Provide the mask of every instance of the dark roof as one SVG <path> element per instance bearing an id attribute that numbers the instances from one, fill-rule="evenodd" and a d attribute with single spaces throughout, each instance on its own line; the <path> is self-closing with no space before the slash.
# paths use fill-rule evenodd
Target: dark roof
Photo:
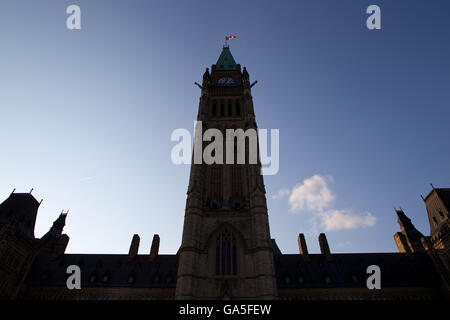
<path id="1" fill-rule="evenodd" d="M 149 261 L 149 255 L 137 255 L 132 261 L 128 260 L 128 255 L 118 254 L 65 254 L 55 259 L 52 258 L 50 253 L 42 252 L 35 260 L 29 273 L 26 282 L 29 286 L 66 286 L 66 280 L 68 276 L 65 271 L 69 265 L 78 265 L 81 270 L 81 287 L 140 287 L 175 288 L 178 266 L 178 256 L 174 255 L 158 255 L 154 261 Z"/>
<path id="2" fill-rule="evenodd" d="M 369 275 L 365 273 L 369 265 L 378 265 L 381 270 L 381 287 L 435 287 L 439 285 L 440 279 L 432 261 L 426 253 L 416 253 L 408 255 L 401 253 L 351 253 L 347 254 L 331 254 L 331 260 L 327 260 L 323 254 L 309 254 L 309 260 L 298 254 L 274 254 L 277 283 L 278 288 L 322 288 L 345 287 L 359 287 L 366 288 L 366 280 Z M 161 288 L 175 288 L 178 266 L 178 255 L 159 255 L 155 261 L 149 261 L 149 255 L 138 255 L 132 261 L 128 260 L 128 255 L 110 254 L 66 254 L 56 259 L 52 258 L 49 252 L 42 252 L 35 260 L 29 273 L 26 282 L 29 286 L 66 286 L 67 275 L 66 270 L 69 265 L 77 265 L 81 268 L 82 276 L 81 283 L 82 287 L 128 287 Z"/>
<path id="3" fill-rule="evenodd" d="M 365 273 L 369 265 L 379 265 L 381 273 L 381 287 L 406 287 L 410 286 L 433 287 L 439 285 L 440 280 L 437 272 L 429 256 L 425 253 L 415 253 L 408 256 L 401 253 L 350 253 L 348 254 L 331 254 L 331 260 L 327 260 L 323 254 L 309 254 L 309 262 L 299 254 L 293 254 L 275 255 L 275 266 L 278 288 L 287 288 L 315 287 L 319 288 L 336 287 L 366 287 L 366 281 L 369 275 Z"/>

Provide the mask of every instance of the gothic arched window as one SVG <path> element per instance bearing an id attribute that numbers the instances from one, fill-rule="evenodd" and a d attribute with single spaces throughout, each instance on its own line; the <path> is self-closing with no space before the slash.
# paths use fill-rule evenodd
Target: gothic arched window
<path id="1" fill-rule="evenodd" d="M 236 239 L 234 235 L 227 228 L 217 235 L 216 242 L 216 258 L 215 271 L 216 275 L 221 276 L 226 276 L 237 275 L 237 250 Z"/>

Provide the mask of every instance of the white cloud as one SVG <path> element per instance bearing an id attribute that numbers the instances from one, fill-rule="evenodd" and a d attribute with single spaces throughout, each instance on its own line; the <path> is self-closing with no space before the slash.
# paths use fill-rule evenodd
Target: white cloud
<path id="1" fill-rule="evenodd" d="M 294 212 L 322 210 L 330 205 L 335 200 L 335 196 L 328 186 L 328 181 L 331 182 L 333 181 L 332 177 L 327 177 L 319 175 L 315 175 L 310 178 L 304 180 L 302 184 L 297 184 L 293 189 L 289 199 L 290 211 Z"/>
<path id="2" fill-rule="evenodd" d="M 346 229 L 351 229 L 371 227 L 375 225 L 377 219 L 370 212 L 363 215 L 358 215 L 346 210 L 328 210 L 326 211 L 318 212 L 317 216 L 319 219 L 319 223 L 320 227 L 326 231 L 336 231 Z"/>
<path id="3" fill-rule="evenodd" d="M 376 217 L 369 212 L 365 214 L 356 214 L 349 210 L 331 208 L 331 206 L 336 197 L 335 193 L 329 188 L 329 183 L 333 182 L 332 176 L 324 176 L 317 174 L 306 179 L 301 183 L 295 186 L 289 196 L 288 202 L 292 213 L 309 212 L 315 213 L 312 218 L 313 230 L 318 231 L 334 231 L 370 227 L 374 226 L 376 222 Z M 287 189 L 282 189 L 275 195 L 271 197 L 274 199 L 285 197 Z"/>
<path id="4" fill-rule="evenodd" d="M 284 189 L 280 189 L 277 194 L 272 195 L 271 198 L 275 200 L 276 200 L 286 197 L 284 196 L 288 196 L 290 194 L 290 190 L 286 188 L 282 188 Z"/>

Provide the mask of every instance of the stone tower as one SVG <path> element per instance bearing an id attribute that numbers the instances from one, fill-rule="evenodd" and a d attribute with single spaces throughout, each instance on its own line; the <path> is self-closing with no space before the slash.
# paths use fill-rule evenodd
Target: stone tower
<path id="1" fill-rule="evenodd" d="M 430 236 L 425 236 L 416 229 L 410 220 L 401 209 L 396 211 L 398 218 L 398 222 L 401 228 L 401 232 L 397 232 L 394 236 L 399 252 L 408 254 L 420 252 L 426 252 L 431 258 L 441 278 L 440 289 L 449 300 L 450 298 L 450 221 L 449 217 L 450 207 L 450 188 L 434 188 L 433 185 L 430 193 L 423 199 L 425 204 L 428 215 L 430 228 Z"/>
<path id="2" fill-rule="evenodd" d="M 428 195 L 423 199 L 425 204 L 428 215 L 430 227 L 430 236 L 422 239 L 423 244 L 433 259 L 434 263 L 442 278 L 442 286 L 446 288 L 447 299 L 450 299 L 450 214 L 450 188 L 436 188 L 432 186 L 432 189 Z"/>
<path id="3" fill-rule="evenodd" d="M 251 86 L 248 71 L 236 63 L 230 51 L 229 47 L 225 45 L 216 64 L 212 66 L 211 73 L 207 68 L 204 74 L 202 85 L 197 84 L 201 89 L 201 93 L 194 144 L 200 143 L 199 151 L 204 150 L 210 144 L 203 134 L 207 129 L 218 129 L 223 135 L 223 162 L 208 164 L 204 162 L 192 161 L 187 196 L 182 242 L 179 252 L 179 263 L 176 293 L 176 299 L 272 299 L 277 297 L 275 274 L 264 185 L 259 155 L 249 152 L 251 138 L 245 138 L 245 164 L 237 164 L 237 159 L 240 155 L 234 143 L 234 163 L 230 164 L 226 159 L 227 150 L 225 139 L 227 129 L 241 129 L 246 133 L 257 129 L 251 93 Z M 258 160 L 251 164 L 252 155 Z M 194 160 L 198 154 L 194 147 Z"/>
<path id="4" fill-rule="evenodd" d="M 50 230 L 40 239 L 35 237 L 34 231 L 38 210 L 41 203 L 36 200 L 31 193 L 15 193 L 13 192 L 4 202 L 0 204 L 0 300 L 5 299 L 13 299 L 20 298 L 20 290 L 23 286 L 28 273 L 36 256 L 42 252 L 49 252 L 53 258 L 58 257 L 64 253 L 68 243 L 69 239 L 68 235 L 62 233 L 65 223 L 67 213 L 61 213 L 54 223 Z"/>
<path id="5" fill-rule="evenodd" d="M 30 193 L 12 193 L 0 206 L 0 299 L 15 299 L 35 256 L 36 242 L 34 234 L 34 228 L 38 210 L 40 204 Z"/>
<path id="6" fill-rule="evenodd" d="M 401 209 L 400 210 L 396 209 L 395 211 L 397 215 L 398 221 L 401 228 L 401 232 L 397 232 L 394 236 L 394 239 L 400 252 L 410 253 L 411 252 L 421 252 L 425 250 L 421 239 L 424 237 L 422 233 L 415 228 L 411 221 Z"/>

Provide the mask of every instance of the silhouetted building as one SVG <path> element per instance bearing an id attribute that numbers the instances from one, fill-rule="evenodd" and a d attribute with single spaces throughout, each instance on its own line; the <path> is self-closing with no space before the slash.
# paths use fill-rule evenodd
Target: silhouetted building
<path id="1" fill-rule="evenodd" d="M 449 297 L 449 227 L 450 189 L 433 189 L 424 199 L 430 222 L 430 236 L 422 236 L 402 210 L 395 210 L 401 231 L 393 235 L 400 253 L 375 253 L 333 254 L 324 233 L 319 236 L 321 254 L 309 254 L 303 233 L 298 235 L 299 254 L 282 254 L 275 241 L 270 235 L 264 183 L 259 160 L 254 164 L 249 164 L 249 153 L 246 147 L 245 164 L 192 164 L 187 195 L 182 242 L 179 251 L 172 255 L 159 255 L 159 236 L 155 234 L 149 255 L 138 254 L 140 239 L 138 235 L 133 236 L 128 254 L 70 254 L 64 253 L 70 237 L 62 233 L 67 215 L 63 213 L 57 218 L 49 232 L 39 239 L 34 236 L 34 229 L 39 203 L 31 194 L 12 193 L 0 206 L 0 297 L 7 299 L 79 299 L 83 300 L 126 299 L 328 299 L 436 299 Z M 224 134 L 226 129 L 257 129 L 251 92 L 252 85 L 248 71 L 235 62 L 228 46 L 224 46 L 217 63 L 204 73 L 198 114 L 198 120 L 202 121 L 203 129 L 216 128 Z M 368 290 L 366 269 L 372 264 L 381 268 L 381 290 Z M 68 290 L 66 268 L 74 264 L 81 268 L 81 289 Z"/>

